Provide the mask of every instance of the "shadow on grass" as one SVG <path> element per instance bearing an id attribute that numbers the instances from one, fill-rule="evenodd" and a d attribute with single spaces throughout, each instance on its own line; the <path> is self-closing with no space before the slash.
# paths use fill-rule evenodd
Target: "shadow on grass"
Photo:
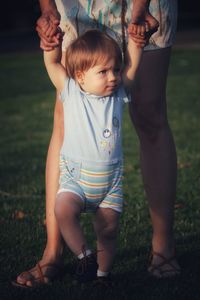
<path id="1" fill-rule="evenodd" d="M 3 277 L 3 273 L 1 273 L 2 285 L 0 292 L 1 298 L 2 300 L 15 299 L 70 299 L 121 299 L 140 299 L 138 300 L 146 299 L 150 300 L 153 299 L 159 300 L 160 299 L 166 300 L 175 299 L 188 300 L 190 299 L 195 300 L 200 299 L 200 287 L 199 283 L 200 273 L 199 264 L 200 260 L 199 243 L 191 250 L 191 246 L 195 241 L 199 241 L 199 236 L 190 236 L 188 239 L 184 240 L 184 244 L 181 239 L 177 245 L 179 249 L 177 257 L 182 269 L 181 275 L 170 279 L 155 279 L 146 272 L 147 260 L 146 250 L 144 248 L 129 250 L 121 250 L 116 259 L 113 276 L 114 287 L 97 286 L 93 283 L 82 285 L 77 284 L 72 275 L 72 264 L 66 264 L 66 273 L 62 281 L 56 281 L 50 285 L 41 287 L 34 289 L 25 289 L 13 287 L 10 282 L 12 280 L 6 281 L 9 277 L 6 270 L 4 274 L 8 276 Z M 182 248 L 183 244 L 187 245 L 187 248 Z"/>

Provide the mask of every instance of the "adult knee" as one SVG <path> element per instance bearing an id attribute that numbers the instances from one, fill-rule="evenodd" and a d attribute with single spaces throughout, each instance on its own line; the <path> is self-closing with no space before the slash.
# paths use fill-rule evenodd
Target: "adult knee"
<path id="1" fill-rule="evenodd" d="M 154 98 L 154 99 L 148 101 L 148 103 L 138 103 L 134 106 L 130 106 L 130 115 L 135 128 L 137 133 L 140 139 L 141 138 L 146 137 L 148 140 L 153 142 L 155 140 L 159 137 L 163 130 L 164 130 L 168 127 L 168 123 L 166 109 L 164 104 L 159 104 L 163 101 Z"/>

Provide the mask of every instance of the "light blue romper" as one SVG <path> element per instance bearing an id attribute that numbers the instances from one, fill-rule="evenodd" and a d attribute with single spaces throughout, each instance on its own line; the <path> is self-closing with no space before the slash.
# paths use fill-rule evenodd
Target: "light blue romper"
<path id="1" fill-rule="evenodd" d="M 122 118 L 124 103 L 130 101 L 126 94 L 122 85 L 110 96 L 103 97 L 89 94 L 82 91 L 77 83 L 72 79 L 66 79 L 65 85 L 61 95 L 61 101 L 63 102 L 64 116 L 64 139 L 60 154 L 60 184 L 58 193 L 69 191 L 79 195 L 84 202 L 86 211 L 93 211 L 99 207 L 109 207 L 121 213 L 123 204 L 122 197 L 122 158 L 121 136 Z"/>

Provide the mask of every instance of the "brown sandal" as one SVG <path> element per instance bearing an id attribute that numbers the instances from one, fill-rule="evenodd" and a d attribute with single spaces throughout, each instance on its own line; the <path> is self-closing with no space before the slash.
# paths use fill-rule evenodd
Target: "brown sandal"
<path id="1" fill-rule="evenodd" d="M 54 264 L 48 264 L 40 265 L 40 263 L 37 263 L 35 267 L 33 269 L 21 273 L 20 276 L 24 276 L 24 277 L 26 280 L 27 281 L 23 284 L 18 282 L 17 279 L 13 281 L 12 280 L 12 285 L 17 286 L 15 287 L 30 288 L 38 287 L 38 286 L 51 283 L 52 281 L 61 278 L 64 274 L 64 267 L 60 265 Z M 34 284 L 31 286 L 30 286 L 26 284 L 29 280 L 30 281 Z M 35 276 L 31 273 L 35 272 L 36 274 L 36 276 Z M 45 268 L 45 272 L 44 270 Z"/>
<path id="2" fill-rule="evenodd" d="M 149 258 L 150 264 L 148 270 L 151 275 L 157 278 L 167 278 L 176 276 L 180 274 L 180 267 L 178 267 L 172 262 L 177 259 L 176 258 L 175 255 L 174 255 L 169 258 L 167 258 L 159 253 L 152 251 L 150 255 L 150 260 Z M 152 264 L 152 261 L 154 256 L 158 256 L 161 260 L 161 262 L 157 264 Z"/>

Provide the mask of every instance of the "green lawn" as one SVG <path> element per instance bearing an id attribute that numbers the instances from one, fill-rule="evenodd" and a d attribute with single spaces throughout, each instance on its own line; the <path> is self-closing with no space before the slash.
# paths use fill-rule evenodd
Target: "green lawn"
<path id="1" fill-rule="evenodd" d="M 124 129 L 125 174 L 124 185 L 125 200 L 127 205 L 121 219 L 121 228 L 118 247 L 118 251 L 114 267 L 113 274 L 118 286 L 115 290 L 101 290 L 94 288 L 92 284 L 79 287 L 68 272 L 62 282 L 57 282 L 33 291 L 16 289 L 10 285 L 10 281 L 20 272 L 30 268 L 41 256 L 46 240 L 46 233 L 44 223 L 45 193 L 44 182 L 45 162 L 46 154 L 51 133 L 55 92 L 44 70 L 41 53 L 29 54 L 12 54 L 0 56 L 0 121 L 1 142 L 0 150 L 0 299 L 103 299 L 162 299 L 200 299 L 200 287 L 199 283 L 200 267 L 200 126 L 199 118 L 200 110 L 200 50 L 174 50 L 172 57 L 168 83 L 168 106 L 170 123 L 173 130 L 177 148 L 179 169 L 176 207 L 175 212 L 175 233 L 177 244 L 177 256 L 182 268 L 182 273 L 178 278 L 169 280 L 157 280 L 149 278 L 146 271 L 146 266 L 150 249 L 152 229 L 142 183 L 138 158 L 138 141 L 129 119 L 127 110 L 125 114 Z M 91 225 L 91 217 L 83 216 L 82 221 L 90 243 L 94 246 L 94 237 Z M 66 251 L 65 259 L 66 265 L 71 266 L 74 257 Z"/>

